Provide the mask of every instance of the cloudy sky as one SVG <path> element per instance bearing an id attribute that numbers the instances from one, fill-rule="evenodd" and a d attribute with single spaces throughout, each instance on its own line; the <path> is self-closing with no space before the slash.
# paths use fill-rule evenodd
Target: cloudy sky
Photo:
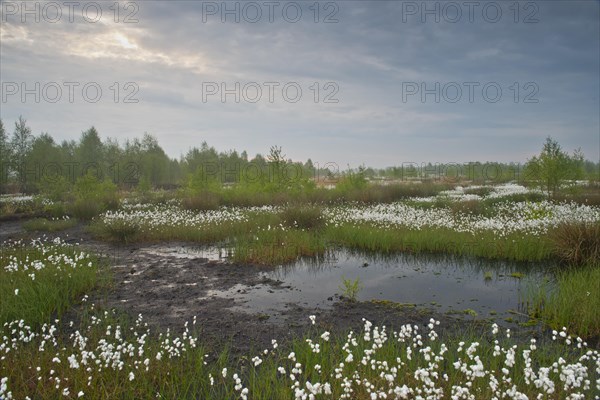
<path id="1" fill-rule="evenodd" d="M 249 154 L 266 153 L 271 145 L 280 145 L 290 159 L 356 166 L 362 164 L 379 167 L 411 162 L 523 161 L 539 151 L 544 138 L 550 135 L 570 151 L 580 146 L 589 160 L 600 159 L 599 84 L 600 58 L 599 1 L 463 2 L 430 1 L 244 2 L 159 1 L 113 2 L 17 2 L 1 0 L 0 71 L 2 93 L 0 117 L 12 132 L 13 121 L 23 114 L 36 135 L 46 131 L 58 139 L 76 139 L 93 124 L 103 136 L 122 140 L 147 133 L 155 135 L 168 154 L 175 158 L 205 141 L 219 150 L 247 150 Z"/>

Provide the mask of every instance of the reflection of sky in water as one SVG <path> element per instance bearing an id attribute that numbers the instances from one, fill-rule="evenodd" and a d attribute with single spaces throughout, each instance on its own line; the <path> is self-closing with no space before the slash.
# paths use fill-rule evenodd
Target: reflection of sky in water
<path id="1" fill-rule="evenodd" d="M 387 300 L 400 303 L 411 303 L 428 306 L 443 311 L 473 309 L 482 317 L 490 316 L 490 310 L 504 316 L 508 310 L 519 310 L 520 294 L 524 294 L 528 286 L 542 281 L 549 272 L 548 266 L 501 261 L 494 261 L 431 255 L 399 255 L 392 257 L 376 257 L 344 251 L 334 251 L 323 261 L 300 261 L 292 265 L 279 267 L 263 275 L 269 278 L 283 281 L 282 286 L 291 286 L 291 288 L 273 288 L 268 285 L 259 285 L 252 287 L 237 285 L 227 292 L 215 291 L 211 295 L 233 297 L 242 309 L 269 314 L 285 308 L 288 303 L 311 307 L 329 307 L 332 303 L 332 296 L 343 293 L 340 288 L 343 277 L 350 280 L 359 278 L 362 288 L 358 295 L 358 300 Z M 522 279 L 509 276 L 516 271 L 525 275 Z M 492 279 L 485 280 L 486 271 L 491 273 Z"/>
<path id="2" fill-rule="evenodd" d="M 212 247 L 184 246 L 173 246 L 155 245 L 143 249 L 144 253 L 159 256 L 167 256 L 185 259 L 194 259 L 203 258 L 215 261 L 227 259 L 230 254 L 227 249 Z"/>

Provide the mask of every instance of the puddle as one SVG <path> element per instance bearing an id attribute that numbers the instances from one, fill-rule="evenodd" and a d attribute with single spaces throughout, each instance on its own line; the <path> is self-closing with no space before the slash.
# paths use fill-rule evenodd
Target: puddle
<path id="1" fill-rule="evenodd" d="M 317 262 L 304 260 L 289 266 L 281 266 L 271 272 L 263 273 L 264 278 L 282 282 L 274 286 L 268 284 L 251 286 L 239 284 L 226 291 L 212 290 L 208 295 L 235 299 L 237 309 L 250 312 L 275 315 L 295 304 L 313 308 L 329 308 L 342 292 L 342 278 L 350 280 L 359 279 L 361 288 L 356 298 L 361 301 L 376 301 L 400 303 L 404 306 L 424 306 L 442 312 L 476 316 L 482 318 L 492 317 L 505 319 L 509 317 L 517 321 L 527 320 L 526 316 L 521 314 L 520 302 L 531 282 L 540 282 L 550 276 L 548 265 L 484 260 L 444 256 L 400 255 L 389 257 L 376 257 L 344 251 L 335 251 L 324 261 Z"/>
<path id="2" fill-rule="evenodd" d="M 143 249 L 143 253 L 161 257 L 167 256 L 168 257 L 174 257 L 182 259 L 205 259 L 209 261 L 222 261 L 228 259 L 231 255 L 231 250 L 223 248 L 211 246 L 192 246 L 183 245 L 179 246 L 151 246 Z"/>

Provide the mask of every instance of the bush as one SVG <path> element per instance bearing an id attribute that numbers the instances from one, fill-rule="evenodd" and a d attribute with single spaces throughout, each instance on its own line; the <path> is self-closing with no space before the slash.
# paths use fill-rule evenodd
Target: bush
<path id="1" fill-rule="evenodd" d="M 71 211 L 73 215 L 80 219 L 88 220 L 109 209 L 116 209 L 119 205 L 119 200 L 116 185 L 109 180 L 100 181 L 95 175 L 90 173 L 77 179 L 74 188 L 75 201 L 71 206 Z"/>
<path id="2" fill-rule="evenodd" d="M 71 185 L 67 179 L 63 176 L 57 176 L 53 177 L 47 176 L 43 176 L 38 186 L 41 193 L 54 202 L 58 202 L 66 200 L 70 192 Z"/>
<path id="3" fill-rule="evenodd" d="M 70 213 L 77 218 L 83 220 L 90 220 L 101 213 L 103 210 L 100 203 L 91 200 L 79 199 L 70 205 Z"/>
<path id="4" fill-rule="evenodd" d="M 361 289 L 362 289 L 362 285 L 359 278 L 352 280 L 346 278 L 342 276 L 342 283 L 339 288 L 342 293 L 342 296 L 348 299 L 349 301 L 354 302 L 357 300 L 357 296 Z"/>
<path id="5" fill-rule="evenodd" d="M 346 193 L 350 192 L 363 190 L 367 187 L 368 183 L 364 173 L 364 169 L 360 166 L 358 172 L 354 172 L 350 170 L 340 179 L 336 186 L 336 190 L 342 193 Z"/>
<path id="6" fill-rule="evenodd" d="M 563 260 L 572 265 L 593 264 L 598 264 L 600 261 L 600 223 L 584 223 L 570 224 L 566 223 L 559 226 L 550 232 L 550 239 L 554 249 L 554 253 Z"/>
<path id="7" fill-rule="evenodd" d="M 53 218 L 61 218 L 67 215 L 68 211 L 65 203 L 61 202 L 57 202 L 46 205 L 44 208 L 44 212 L 48 215 Z"/>
<path id="8" fill-rule="evenodd" d="M 320 207 L 308 205 L 297 205 L 293 206 L 289 206 L 279 213 L 279 215 L 285 225 L 296 228 L 301 229 L 314 230 L 322 228 L 325 225 L 326 221 L 323 215 Z"/>

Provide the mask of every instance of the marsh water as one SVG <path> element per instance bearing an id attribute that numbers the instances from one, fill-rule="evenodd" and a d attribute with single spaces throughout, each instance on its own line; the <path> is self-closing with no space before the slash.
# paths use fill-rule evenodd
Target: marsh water
<path id="1" fill-rule="evenodd" d="M 319 259 L 302 259 L 292 264 L 261 270 L 259 279 L 248 280 L 243 277 L 229 285 L 207 285 L 205 294 L 209 297 L 233 300 L 233 308 L 242 311 L 275 317 L 296 306 L 328 309 L 345 294 L 343 280 L 350 282 L 358 280 L 359 289 L 356 300 L 383 302 L 400 307 L 412 307 L 432 309 L 441 313 L 456 313 L 468 317 L 487 318 L 492 317 L 499 321 L 510 319 L 517 321 L 527 320 L 524 304 L 528 292 L 543 284 L 548 289 L 552 288 L 552 266 L 547 263 L 527 263 L 485 260 L 480 258 L 427 254 L 414 255 L 404 254 L 385 256 L 339 249 L 330 251 Z M 144 245 L 137 249 L 161 263 L 175 267 L 181 264 L 168 259 L 200 259 L 216 261 L 215 270 L 227 277 L 228 263 L 218 262 L 228 260 L 232 249 L 213 247 L 202 247 L 188 243 L 173 244 Z M 14 224 L 14 230 L 9 224 L 3 224 L 0 233 L 11 234 L 20 230 L 20 224 Z M 206 282 L 212 281 L 210 276 L 206 276 Z"/>
<path id="2" fill-rule="evenodd" d="M 250 312 L 274 315 L 289 307 L 299 306 L 313 308 L 327 308 L 346 294 L 343 281 L 352 282 L 358 280 L 359 289 L 356 300 L 383 302 L 400 307 L 423 307 L 446 313 L 455 313 L 474 317 L 512 319 L 518 321 L 527 320 L 523 306 L 527 293 L 538 285 L 547 284 L 551 278 L 551 270 L 547 264 L 483 260 L 469 257 L 457 257 L 437 255 L 408 255 L 404 254 L 385 257 L 341 250 L 335 250 L 319 260 L 305 259 L 289 265 L 279 266 L 270 271 L 260 273 L 268 280 L 277 284 L 260 284 L 251 286 L 240 283 L 227 290 L 211 290 L 209 296 L 233 298 L 238 309 Z M 203 249 L 197 251 L 214 258 L 227 256 L 225 250 Z"/>

